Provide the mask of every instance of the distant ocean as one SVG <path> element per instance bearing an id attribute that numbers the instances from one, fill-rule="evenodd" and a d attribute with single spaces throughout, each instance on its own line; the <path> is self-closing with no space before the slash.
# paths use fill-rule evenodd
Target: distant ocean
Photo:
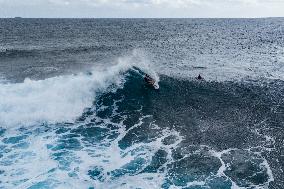
<path id="1" fill-rule="evenodd" d="M 41 189 L 58 188 L 99 189 L 275 189 L 284 189 L 284 18 L 247 19 L 19 19 L 0 19 L 0 189 Z M 159 83 L 160 89 L 156 90 L 144 83 L 144 74 L 148 74 Z M 195 79 L 200 74 L 204 80 Z"/>

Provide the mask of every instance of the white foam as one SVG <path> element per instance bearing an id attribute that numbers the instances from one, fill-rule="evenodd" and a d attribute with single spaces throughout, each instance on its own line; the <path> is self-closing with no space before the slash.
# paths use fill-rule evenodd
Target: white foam
<path id="1" fill-rule="evenodd" d="M 0 83 L 0 125 L 20 125 L 33 124 L 39 122 L 45 122 L 52 123 L 69 121 L 73 121 L 82 114 L 84 108 L 91 106 L 93 101 L 95 100 L 95 93 L 99 91 L 104 91 L 112 84 L 119 86 L 123 81 L 122 74 L 133 66 L 139 67 L 139 68 L 152 76 L 156 81 L 158 86 L 159 78 L 155 71 L 151 67 L 151 65 L 142 51 L 135 50 L 128 56 L 122 57 L 120 58 L 110 66 L 97 67 L 90 71 L 93 74 L 83 74 L 83 73 L 76 75 L 60 76 L 38 81 L 27 79 L 22 83 L 10 84 Z"/>
<path id="2" fill-rule="evenodd" d="M 244 189 L 247 187 L 242 187 L 238 186 L 236 182 L 231 178 L 227 175 L 225 173 L 226 170 L 229 169 L 230 165 L 229 163 L 225 164 L 224 160 L 222 158 L 223 155 L 226 154 L 231 153 L 229 152 L 236 150 L 240 150 L 238 149 L 231 148 L 220 152 L 216 151 L 211 149 L 210 152 L 211 155 L 218 158 L 220 160 L 221 164 L 221 166 L 218 171 L 216 176 L 222 177 L 222 176 L 227 178 L 227 179 L 231 181 L 232 184 L 231 189 Z M 260 155 L 259 152 L 255 152 L 252 154 L 256 155 L 257 158 L 263 160 L 261 161 L 263 162 L 258 165 L 263 169 L 265 169 L 268 177 L 268 181 L 267 182 L 260 185 L 256 185 L 250 184 L 250 188 L 254 188 L 258 189 L 263 188 L 268 188 L 269 184 L 269 183 L 274 181 L 274 177 L 271 169 L 267 160 Z M 243 149 L 249 151 L 251 150 L 249 149 Z"/>
<path id="3" fill-rule="evenodd" d="M 194 181 L 189 183 L 188 182 L 187 187 L 196 186 L 204 186 L 206 183 L 203 181 Z"/>
<path id="4" fill-rule="evenodd" d="M 269 183 L 274 181 L 274 177 L 272 171 L 268 162 L 266 159 L 263 159 L 263 162 L 259 165 L 262 166 L 267 170 L 268 179 L 269 177 L 267 184 L 268 186 Z"/>
<path id="5" fill-rule="evenodd" d="M 84 108 L 92 105 L 92 103 L 95 99 L 95 92 L 104 90 L 112 84 L 120 85 L 123 80 L 122 79 L 121 73 L 129 69 L 131 65 L 126 62 L 120 62 L 115 65 L 106 69 L 107 68 L 97 68 L 91 72 L 93 74 L 83 74 L 64 76 L 60 76 L 38 81 L 27 79 L 22 83 L 11 84 L 0 84 L 0 124 L 3 125 L 32 124 L 39 122 L 47 122 L 51 123 L 67 121 L 72 121 L 82 114 Z"/>
<path id="6" fill-rule="evenodd" d="M 125 175 L 127 176 L 122 177 L 119 179 L 108 182 L 97 184 L 95 188 L 100 189 L 111 189 L 115 188 L 124 189 L 140 188 L 147 189 L 160 189 L 163 183 L 164 179 L 162 175 L 158 173 L 153 173 L 151 174 L 142 174 L 131 176 Z"/>
<path id="7" fill-rule="evenodd" d="M 110 145 L 98 144 L 93 151 L 92 148 L 95 146 L 87 147 L 82 150 L 75 153 L 77 157 L 79 157 L 81 161 L 80 166 L 80 171 L 79 175 L 87 175 L 88 171 L 92 170 L 92 166 L 94 166 L 102 168 L 102 174 L 104 178 L 104 181 L 92 180 L 89 178 L 84 178 L 87 180 L 96 188 L 100 189 L 117 188 L 161 188 L 161 187 L 165 180 L 166 172 L 152 173 L 126 174 L 121 175 L 113 179 L 111 174 L 107 174 L 114 171 L 123 169 L 124 166 L 140 158 L 142 158 L 145 162 L 141 167 L 137 168 L 136 173 L 140 172 L 149 165 L 156 152 L 161 149 L 165 150 L 168 154 L 167 159 L 169 164 L 173 161 L 171 156 L 172 150 L 176 148 L 183 139 L 178 132 L 171 130 L 162 130 L 162 136 L 154 139 L 148 143 L 135 143 L 123 151 L 119 146 L 119 141 L 126 136 L 127 133 L 143 124 L 144 120 L 151 116 L 147 115 L 141 117 L 139 122 L 128 130 L 126 128 L 121 122 L 118 130 L 119 136 L 114 140 L 106 140 L 102 143 L 106 143 Z M 162 141 L 169 136 L 175 136 L 176 139 L 175 143 L 168 145 L 164 145 Z M 108 119 L 102 120 L 105 125 L 114 124 Z M 152 128 L 158 126 L 153 124 Z M 116 104 L 112 105 L 116 107 Z"/>
<path id="8" fill-rule="evenodd" d="M 0 169 L 5 171 L 5 173 L 2 177 L 1 180 L 5 187 L 6 188 L 17 188 L 14 186 L 20 185 L 19 189 L 20 188 L 29 188 L 24 186 L 20 183 L 25 183 L 24 185 L 28 186 L 32 185 L 36 181 L 40 181 L 46 175 L 48 171 L 53 169 L 57 167 L 57 163 L 49 157 L 49 152 L 45 147 L 46 144 L 52 141 L 52 138 L 50 138 L 39 136 L 33 136 L 23 140 L 28 146 L 25 148 L 15 148 L 12 144 L 8 145 L 5 145 L 7 149 L 14 149 L 4 154 L 4 155 L 0 162 Z M 4 134 L 10 136 L 10 137 L 18 135 L 14 132 L 9 132 Z M 4 165 L 8 162 L 12 162 L 12 165 L 8 166 Z M 24 179 L 28 179 L 27 183 Z"/>

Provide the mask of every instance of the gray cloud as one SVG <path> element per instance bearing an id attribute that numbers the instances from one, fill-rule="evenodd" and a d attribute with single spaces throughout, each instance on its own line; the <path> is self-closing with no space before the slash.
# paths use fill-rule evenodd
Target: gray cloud
<path id="1" fill-rule="evenodd" d="M 31 17 L 257 17 L 280 16 L 284 16 L 284 0 L 0 0 L 0 17 L 12 17 L 16 16 Z"/>

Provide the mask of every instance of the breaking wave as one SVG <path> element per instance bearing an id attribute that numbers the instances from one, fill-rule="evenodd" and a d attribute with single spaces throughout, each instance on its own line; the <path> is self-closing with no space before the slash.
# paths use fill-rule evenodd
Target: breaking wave
<path id="1" fill-rule="evenodd" d="M 92 71 L 75 75 L 61 76 L 38 81 L 27 79 L 22 83 L 2 83 L 0 90 L 0 131 L 0 188 L 108 188 L 160 188 L 167 189 L 178 188 L 182 189 L 209 188 L 253 189 L 268 188 L 275 179 L 273 172 L 280 162 L 270 162 L 268 157 L 278 152 L 275 146 L 277 136 L 267 130 L 280 128 L 282 105 L 278 98 L 269 95 L 271 91 L 265 87 L 246 83 L 216 82 L 177 79 L 163 75 L 158 76 L 147 61 L 134 53 L 134 56 L 121 58 L 110 67 L 96 67 Z M 156 90 L 144 84 L 143 73 L 148 73 L 159 82 L 160 90 Z M 276 90 L 279 83 L 275 82 L 274 94 L 283 94 Z"/>
<path id="2" fill-rule="evenodd" d="M 28 78 L 22 83 L 11 83 L 1 84 L 0 89 L 0 118 L 0 124 L 5 125 L 21 125 L 45 122 L 51 123 L 62 122 L 73 122 L 78 116 L 82 114 L 85 108 L 90 107 L 95 100 L 97 93 L 116 88 L 122 86 L 124 79 L 124 74 L 137 63 L 137 58 L 134 62 L 133 58 L 120 58 L 118 62 L 109 67 L 97 67 L 87 73 L 82 73 L 74 75 L 61 76 L 50 78 L 43 80 L 32 80 Z M 148 65 L 144 62 L 138 62 L 140 63 L 138 70 L 144 70 L 158 81 L 158 77 L 156 73 L 150 69 Z M 137 74 L 141 74 L 137 69 L 136 70 Z"/>

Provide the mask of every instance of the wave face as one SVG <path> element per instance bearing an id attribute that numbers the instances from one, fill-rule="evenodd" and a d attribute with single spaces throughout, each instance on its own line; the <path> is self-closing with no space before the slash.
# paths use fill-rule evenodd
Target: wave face
<path id="1" fill-rule="evenodd" d="M 30 19 L 7 20 L 0 19 L 0 27 L 5 35 L 0 35 L 4 47 L 0 52 L 0 188 L 26 188 L 30 189 L 49 188 L 111 189 L 115 188 L 136 189 L 206 189 L 282 189 L 284 184 L 283 144 L 284 102 L 283 57 L 283 44 L 280 27 L 284 19 L 213 19 L 184 19 L 164 20 L 140 19 L 136 20 L 110 19 L 97 20 L 89 19 Z M 147 73 L 158 82 L 160 87 L 158 91 L 146 84 L 143 77 Z M 205 80 L 194 79 L 199 73 Z M 1 36 L 7 36 L 4 40 Z"/>
<path id="2" fill-rule="evenodd" d="M 43 81 L 27 81 L 21 84 L 11 84 L 9 92 L 13 102 L 17 102 L 14 98 L 18 100 L 19 105 L 5 101 L 5 105 L 10 107 L 3 110 L 3 101 L 1 105 L 1 125 L 7 125 L 1 129 L 1 187 L 6 188 L 79 188 L 132 188 L 268 188 L 283 173 L 275 171 L 277 167 L 281 166 L 277 160 L 280 156 L 278 136 L 283 124 L 283 106 L 274 104 L 276 99 L 272 99 L 266 88 L 251 84 L 246 85 L 231 83 L 201 82 L 175 79 L 165 76 L 160 77 L 160 90 L 155 90 L 144 84 L 143 78 L 136 70 L 124 65 L 110 68 L 108 72 L 99 72 L 104 75 L 83 75 L 54 78 Z M 54 81 L 63 82 L 64 90 L 55 91 Z M 119 83 L 111 84 L 113 78 L 119 78 Z M 273 92 L 283 96 L 283 89 Z M 42 84 L 46 89 L 41 92 L 37 92 Z M 275 90 L 282 83 L 274 82 Z M 65 95 L 64 99 L 58 98 L 57 94 Z M 14 97 L 18 94 L 13 91 L 23 92 L 20 96 Z M 50 95 L 51 89 L 56 95 Z M 75 114 L 81 114 L 77 119 Z"/>

